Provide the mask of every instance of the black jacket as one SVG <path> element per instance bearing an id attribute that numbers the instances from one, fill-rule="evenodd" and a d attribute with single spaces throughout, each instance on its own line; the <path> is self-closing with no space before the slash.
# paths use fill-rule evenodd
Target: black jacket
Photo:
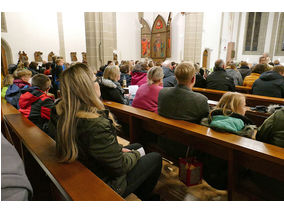
<path id="1" fill-rule="evenodd" d="M 210 89 L 228 91 L 235 91 L 235 87 L 234 83 L 233 78 L 227 75 L 226 71 L 222 68 L 214 68 L 214 71 L 207 77 L 206 84 L 206 88 Z"/>
<path id="2" fill-rule="evenodd" d="M 170 68 L 166 67 L 162 67 L 164 75 L 164 78 L 166 78 L 170 76 L 174 76 L 174 73 Z"/>
<path id="3" fill-rule="evenodd" d="M 125 77 L 127 85 L 127 88 L 130 84 L 131 86 L 131 75 L 125 73 L 121 73 L 120 78 L 120 80 L 118 81 L 122 87 L 123 85 L 123 81 L 124 77 Z"/>
<path id="4" fill-rule="evenodd" d="M 128 99 L 124 97 L 124 91 L 118 82 L 110 81 L 112 80 L 102 78 L 101 82 L 99 82 L 101 92 L 101 96 L 103 100 L 107 100 L 117 102 L 123 104 L 127 104 L 128 106 L 129 102 Z"/>
<path id="5" fill-rule="evenodd" d="M 175 87 L 177 85 L 177 81 L 175 76 L 173 75 L 171 75 L 163 79 L 163 87 Z"/>
<path id="6" fill-rule="evenodd" d="M 243 80 L 244 80 L 245 77 L 251 74 L 252 71 L 251 70 L 248 66 L 242 66 L 238 69 L 242 76 Z"/>
<path id="7" fill-rule="evenodd" d="M 261 75 L 254 83 L 252 87 L 252 94 L 266 96 L 282 98 L 284 98 L 284 77 L 278 73 L 274 71 L 268 71 L 261 74 Z"/>
<path id="8" fill-rule="evenodd" d="M 52 75 L 54 79 L 54 80 L 59 79 L 61 72 L 62 74 L 63 68 L 64 67 L 57 65 L 55 65 L 55 67 L 52 71 Z"/>
<path id="9" fill-rule="evenodd" d="M 206 88 L 206 81 L 200 73 L 197 73 L 196 76 L 196 81 L 194 87 L 205 88 Z"/>

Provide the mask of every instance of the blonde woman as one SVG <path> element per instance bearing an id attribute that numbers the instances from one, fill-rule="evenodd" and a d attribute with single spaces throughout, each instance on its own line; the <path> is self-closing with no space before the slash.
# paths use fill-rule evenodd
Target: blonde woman
<path id="1" fill-rule="evenodd" d="M 124 97 L 124 91 L 119 82 L 118 82 L 120 79 L 120 71 L 118 66 L 110 65 L 111 66 L 107 66 L 103 74 L 103 77 L 100 83 L 100 87 L 102 99 L 116 102 L 124 104 L 128 104 L 129 103 L 128 99 Z"/>
<path id="2" fill-rule="evenodd" d="M 56 140 L 56 152 L 60 162 L 72 162 L 77 159 L 93 172 L 118 193 L 124 197 L 134 192 L 140 199 L 145 200 L 149 199 L 149 195 L 154 187 L 160 175 L 161 169 L 161 156 L 157 153 L 151 153 L 144 155 L 137 150 L 142 146 L 136 143 L 124 148 L 118 144 L 116 133 L 116 124 L 109 111 L 105 110 L 103 103 L 100 101 L 94 88 L 95 74 L 85 64 L 79 63 L 62 72 L 60 80 L 62 99 L 52 110 L 48 129 L 49 135 Z"/>
<path id="3" fill-rule="evenodd" d="M 218 104 L 215 109 L 211 111 L 208 118 L 202 120 L 201 124 L 208 126 L 216 131 L 227 132 L 240 135 L 242 136 L 251 137 L 254 135 L 256 128 L 249 119 L 245 117 L 246 107 L 246 100 L 244 95 L 239 93 L 233 92 L 226 92 L 221 98 Z M 203 176 L 207 183 L 208 183 L 215 188 L 222 190 L 227 189 L 227 175 L 228 171 L 227 162 L 224 160 L 206 153 L 202 153 L 198 153 L 198 158 L 203 164 Z M 244 177 L 246 174 L 246 170 L 240 170 L 240 176 Z"/>
<path id="4" fill-rule="evenodd" d="M 148 82 L 140 86 L 133 101 L 132 106 L 140 108 L 157 113 L 158 107 L 158 96 L 161 89 L 163 89 L 163 79 L 164 75 L 163 70 L 161 67 L 157 67 L 155 66 L 150 69 L 147 74 L 147 80 Z"/>
<path id="5" fill-rule="evenodd" d="M 225 132 L 229 132 L 250 138 L 254 136 L 254 131 L 256 128 L 250 120 L 245 116 L 246 108 L 246 99 L 244 95 L 240 93 L 234 92 L 226 92 L 221 98 L 215 109 L 210 112 L 207 120 L 203 119 L 202 123 L 206 125 L 206 123 L 212 128 L 221 131 Z"/>

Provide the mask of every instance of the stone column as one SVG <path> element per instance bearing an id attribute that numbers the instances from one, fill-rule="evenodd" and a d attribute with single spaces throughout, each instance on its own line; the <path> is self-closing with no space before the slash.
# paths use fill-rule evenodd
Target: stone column
<path id="1" fill-rule="evenodd" d="M 95 70 L 98 70 L 100 66 L 105 65 L 107 61 L 113 59 L 113 50 L 115 50 L 117 46 L 116 33 L 116 13 L 92 12 L 85 12 L 85 27 L 86 41 L 87 61 L 89 66 Z"/>
<path id="2" fill-rule="evenodd" d="M 65 48 L 64 35 L 63 26 L 62 13 L 60 12 L 58 12 L 57 15 L 58 30 L 59 40 L 59 54 L 62 58 L 63 56 L 64 61 L 66 62 Z"/>
<path id="3" fill-rule="evenodd" d="M 196 12 L 192 13 L 186 13 L 185 22 L 185 28 L 184 49 L 184 61 L 191 61 L 189 62 L 197 63 L 197 62 L 201 63 L 201 49 L 202 39 L 203 19 L 203 13 L 199 13 Z"/>

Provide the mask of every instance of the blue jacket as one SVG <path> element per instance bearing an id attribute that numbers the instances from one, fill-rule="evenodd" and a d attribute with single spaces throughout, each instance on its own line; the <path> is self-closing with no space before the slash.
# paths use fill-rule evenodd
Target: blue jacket
<path id="1" fill-rule="evenodd" d="M 15 107 L 15 108 L 19 109 L 19 99 L 21 95 L 21 91 L 24 89 L 28 88 L 29 86 L 27 85 L 22 88 L 21 88 L 14 84 L 13 84 L 9 86 L 7 90 L 5 98 L 7 101 L 9 103 Z"/>

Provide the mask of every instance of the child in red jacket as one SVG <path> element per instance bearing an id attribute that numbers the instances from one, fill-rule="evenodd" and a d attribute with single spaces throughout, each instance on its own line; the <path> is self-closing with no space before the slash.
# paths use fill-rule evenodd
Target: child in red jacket
<path id="1" fill-rule="evenodd" d="M 19 101 L 19 105 L 20 109 L 19 110 L 21 113 L 35 124 L 44 131 L 47 132 L 47 125 L 50 118 L 50 111 L 54 104 L 54 97 L 50 94 L 48 93 L 51 83 L 50 79 L 46 75 L 42 74 L 36 74 L 32 79 L 32 87 L 22 90 L 22 94 L 20 97 Z"/>

